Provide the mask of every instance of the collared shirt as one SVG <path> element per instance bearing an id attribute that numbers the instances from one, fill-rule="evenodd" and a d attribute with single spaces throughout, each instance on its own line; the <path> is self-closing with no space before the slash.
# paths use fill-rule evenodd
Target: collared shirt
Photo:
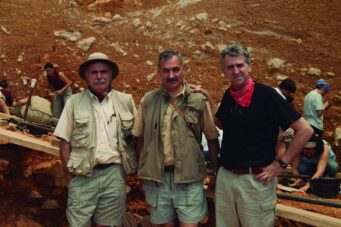
<path id="1" fill-rule="evenodd" d="M 323 130 L 323 116 L 318 115 L 317 111 L 322 110 L 323 110 L 324 107 L 322 95 L 315 91 L 316 90 L 311 90 L 304 98 L 304 106 L 303 104 L 304 116 L 305 120 L 311 125 L 321 130 Z"/>
<path id="2" fill-rule="evenodd" d="M 161 124 L 161 141 L 163 145 L 164 165 L 174 165 L 174 150 L 172 138 L 171 134 L 172 128 L 172 117 L 175 111 L 174 107 L 170 103 L 166 110 L 163 118 L 163 122 Z M 206 102 L 201 121 L 201 127 L 205 136 L 209 140 L 215 139 L 219 136 L 215 126 L 214 121 L 212 114 L 210 110 L 210 106 L 208 102 Z M 139 137 L 143 137 L 144 129 L 145 125 L 144 124 L 144 118 L 142 110 L 144 103 L 142 98 L 140 106 L 135 119 L 133 131 L 132 130 L 133 135 Z M 181 99 L 184 94 L 184 90 L 180 94 L 175 97 L 174 98 L 176 102 Z"/>
<path id="3" fill-rule="evenodd" d="M 91 100 L 92 108 L 94 112 L 95 121 L 96 125 L 96 134 L 95 157 L 95 161 L 97 164 L 114 163 L 121 163 L 120 152 L 118 151 L 117 142 L 118 142 L 117 135 L 116 117 L 115 112 L 113 108 L 111 92 L 109 92 L 105 98 L 100 103 L 98 98 L 89 91 L 89 95 Z M 74 121 L 73 117 L 72 108 L 69 101 L 65 106 L 62 114 L 58 122 L 63 122 L 58 124 L 55 130 L 54 135 L 60 138 L 64 139 L 69 142 L 71 141 L 72 132 L 72 128 Z"/>

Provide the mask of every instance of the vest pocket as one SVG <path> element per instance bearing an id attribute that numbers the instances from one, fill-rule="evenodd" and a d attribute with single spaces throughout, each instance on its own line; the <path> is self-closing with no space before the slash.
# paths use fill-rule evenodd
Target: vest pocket
<path id="1" fill-rule="evenodd" d="M 89 138 L 89 117 L 81 117 L 75 119 L 75 126 L 72 137 L 72 146 L 77 147 L 88 147 L 90 143 Z"/>
<path id="2" fill-rule="evenodd" d="M 121 120 L 121 124 L 122 130 L 128 130 L 132 129 L 134 121 L 134 115 L 132 113 L 128 112 L 123 112 L 119 113 L 119 116 Z"/>
<path id="3" fill-rule="evenodd" d="M 128 145 L 132 144 L 133 141 L 134 143 L 134 138 L 132 134 L 132 130 L 134 122 L 134 116 L 132 113 L 128 112 L 121 112 L 120 114 L 119 112 L 119 117 L 121 124 L 120 123 L 121 128 L 123 143 L 123 144 Z"/>
<path id="4" fill-rule="evenodd" d="M 75 175 L 80 175 L 82 176 L 91 174 L 93 166 L 93 159 L 91 150 L 86 148 L 78 149 L 74 147 L 73 148 L 69 158 L 67 165 L 69 172 Z"/>

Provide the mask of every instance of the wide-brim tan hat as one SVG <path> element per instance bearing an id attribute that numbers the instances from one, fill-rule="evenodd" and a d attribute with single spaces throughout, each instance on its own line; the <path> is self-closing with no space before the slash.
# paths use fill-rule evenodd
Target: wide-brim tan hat
<path id="1" fill-rule="evenodd" d="M 85 79 L 85 73 L 87 68 L 91 63 L 98 62 L 98 61 L 107 63 L 111 68 L 112 70 L 112 79 L 115 79 L 119 73 L 119 68 L 117 64 L 109 59 L 109 58 L 106 54 L 99 52 L 95 52 L 91 54 L 90 54 L 87 60 L 82 63 L 79 68 L 79 73 L 82 79 Z"/>

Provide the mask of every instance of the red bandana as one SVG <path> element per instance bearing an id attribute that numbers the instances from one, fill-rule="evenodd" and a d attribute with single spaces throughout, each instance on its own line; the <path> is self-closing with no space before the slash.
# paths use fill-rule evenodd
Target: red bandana
<path id="1" fill-rule="evenodd" d="M 252 76 L 249 76 L 244 87 L 240 90 L 236 91 L 234 91 L 231 86 L 230 93 L 231 97 L 232 96 L 236 103 L 242 106 L 243 107 L 248 107 L 251 101 L 252 96 L 254 89 L 254 82 L 251 77 Z"/>

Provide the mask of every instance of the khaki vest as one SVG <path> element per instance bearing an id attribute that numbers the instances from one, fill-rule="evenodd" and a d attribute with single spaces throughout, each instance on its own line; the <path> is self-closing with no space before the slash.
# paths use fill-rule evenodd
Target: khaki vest
<path id="1" fill-rule="evenodd" d="M 70 99 L 74 118 L 74 122 L 71 140 L 72 149 L 67 166 L 70 172 L 76 175 L 85 175 L 89 176 L 92 174 L 92 170 L 95 164 L 94 161 L 94 151 L 96 143 L 96 124 L 91 102 L 89 95 L 89 91 L 87 90 L 74 95 Z M 131 95 L 112 90 L 112 97 L 113 107 L 117 116 L 117 123 L 118 149 L 121 153 L 129 148 L 129 154 L 133 156 L 130 158 L 135 158 L 134 141 L 131 136 L 131 131 L 133 126 L 134 118 L 136 111 Z"/>
<path id="2" fill-rule="evenodd" d="M 202 130 L 200 126 L 205 105 L 206 99 L 202 94 L 191 92 L 186 84 L 185 93 L 181 101 L 178 105 L 185 116 L 184 120 L 176 110 L 172 118 L 172 137 L 174 149 L 174 183 L 187 183 L 201 181 L 207 176 L 205 161 L 200 143 Z M 143 115 L 145 116 L 144 143 L 139 162 L 138 176 L 142 179 L 162 182 L 164 163 L 160 129 L 166 109 L 169 104 L 169 97 L 161 88 L 147 93 L 144 97 L 144 104 Z"/>

